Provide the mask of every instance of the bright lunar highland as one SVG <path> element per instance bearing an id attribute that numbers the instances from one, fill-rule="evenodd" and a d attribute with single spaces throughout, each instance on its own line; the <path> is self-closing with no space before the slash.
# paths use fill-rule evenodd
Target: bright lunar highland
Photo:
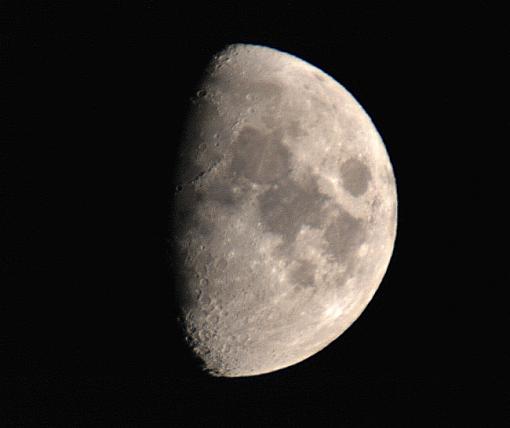
<path id="1" fill-rule="evenodd" d="M 360 315 L 374 295 L 388 267 L 395 241 L 397 221 L 397 197 L 394 173 L 382 139 L 368 115 L 350 93 L 330 76 L 314 66 L 292 55 L 264 46 L 238 44 L 229 46 L 212 58 L 192 100 L 188 122 L 179 148 L 172 214 L 173 262 L 178 271 L 177 283 L 182 324 L 188 343 L 203 363 L 203 368 L 212 375 L 230 377 L 249 376 L 272 372 L 300 362 L 321 350 L 341 335 Z"/>

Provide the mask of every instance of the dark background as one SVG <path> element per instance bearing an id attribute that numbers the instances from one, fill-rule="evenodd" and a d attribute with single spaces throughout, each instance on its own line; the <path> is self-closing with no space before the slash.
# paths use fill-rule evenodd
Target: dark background
<path id="1" fill-rule="evenodd" d="M 393 7 L 388 2 L 351 6 L 289 2 L 232 5 L 158 2 L 60 2 L 18 1 L 0 3 L 1 126 L 0 143 L 0 264 L 2 321 L 0 351 L 8 360 L 1 367 L 1 387 L 9 398 L 0 402 L 2 426 L 96 427 L 195 426 L 508 426 L 508 397 L 499 392 L 507 380 L 504 324 L 504 289 L 509 283 L 508 272 L 496 273 L 509 251 L 497 247 L 506 240 L 505 190 L 497 190 L 508 133 L 498 133 L 498 126 L 509 124 L 496 103 L 505 96 L 498 82 L 508 50 L 498 45 L 504 38 L 502 13 L 479 1 L 452 11 L 416 5 Z M 366 109 L 384 139 L 395 170 L 399 199 L 399 226 L 394 254 L 380 289 L 359 320 L 335 342 L 309 360 L 272 374 L 242 379 L 217 379 L 202 374 L 182 343 L 175 323 L 176 312 L 167 249 L 173 159 L 189 97 L 210 56 L 228 44 L 239 42 L 262 44 L 295 54 L 327 72 L 344 85 Z"/>

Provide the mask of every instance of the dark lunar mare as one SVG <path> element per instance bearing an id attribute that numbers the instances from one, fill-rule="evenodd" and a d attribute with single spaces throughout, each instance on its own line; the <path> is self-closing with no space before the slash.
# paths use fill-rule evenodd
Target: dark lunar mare
<path id="1" fill-rule="evenodd" d="M 343 186 L 351 195 L 358 197 L 362 195 L 367 191 L 371 177 L 370 170 L 367 165 L 355 158 L 351 158 L 343 163 L 340 168 L 340 174 Z"/>
<path id="2" fill-rule="evenodd" d="M 281 142 L 283 134 L 281 130 L 277 130 L 266 134 L 252 127 L 244 127 L 240 132 L 236 142 L 233 146 L 233 156 L 231 167 L 233 174 L 239 177 L 243 177 L 247 180 L 259 184 L 265 184 L 277 182 L 286 176 L 289 172 L 290 154 L 288 149 Z"/>
<path id="3" fill-rule="evenodd" d="M 299 287 L 306 288 L 315 286 L 315 281 L 314 277 L 316 268 L 316 265 L 306 260 L 300 260 L 296 268 L 291 271 L 290 278 L 294 284 Z"/>
<path id="4" fill-rule="evenodd" d="M 340 255 L 347 254 L 351 254 L 355 248 L 363 243 L 363 224 L 362 220 L 355 218 L 345 210 L 338 206 L 337 209 L 337 217 L 328 227 L 325 232 L 325 238 L 328 243 L 328 251 L 330 255 L 334 257 Z"/>
<path id="5" fill-rule="evenodd" d="M 284 242 L 283 246 L 288 247 L 294 242 L 299 231 L 303 225 L 307 225 L 311 227 L 320 228 L 323 223 L 324 214 L 322 212 L 323 204 L 330 198 L 320 192 L 315 179 L 312 179 L 308 187 L 304 187 L 287 176 L 277 184 L 259 196 L 258 201 L 262 220 L 267 231 L 280 235 Z"/>

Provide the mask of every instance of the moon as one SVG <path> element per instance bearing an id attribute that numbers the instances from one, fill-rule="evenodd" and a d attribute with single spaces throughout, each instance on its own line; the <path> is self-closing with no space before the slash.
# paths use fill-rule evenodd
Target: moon
<path id="1" fill-rule="evenodd" d="M 212 58 L 192 99 L 190 112 L 178 153 L 171 219 L 173 262 L 178 272 L 177 289 L 181 314 L 180 320 L 188 344 L 202 363 L 203 369 L 213 376 L 236 377 L 260 375 L 291 366 L 312 356 L 336 339 L 357 319 L 373 297 L 385 274 L 393 251 L 397 225 L 397 197 L 394 173 L 386 148 L 371 119 L 351 94 L 328 74 L 295 56 L 265 46 L 236 44 L 228 46 Z"/>

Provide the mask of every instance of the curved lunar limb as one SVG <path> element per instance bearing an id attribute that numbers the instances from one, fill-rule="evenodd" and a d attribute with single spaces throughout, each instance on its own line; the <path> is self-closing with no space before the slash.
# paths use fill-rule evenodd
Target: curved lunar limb
<path id="1" fill-rule="evenodd" d="M 172 219 L 175 263 L 179 268 L 179 291 L 183 325 L 188 342 L 210 374 L 229 377 L 259 375 L 293 365 L 315 354 L 341 335 L 360 315 L 375 293 L 387 269 L 395 240 L 397 220 L 397 198 L 394 174 L 386 149 L 372 121 L 353 96 L 330 76 L 299 58 L 267 47 L 239 44 L 228 47 L 213 58 L 195 96 L 179 155 Z"/>

